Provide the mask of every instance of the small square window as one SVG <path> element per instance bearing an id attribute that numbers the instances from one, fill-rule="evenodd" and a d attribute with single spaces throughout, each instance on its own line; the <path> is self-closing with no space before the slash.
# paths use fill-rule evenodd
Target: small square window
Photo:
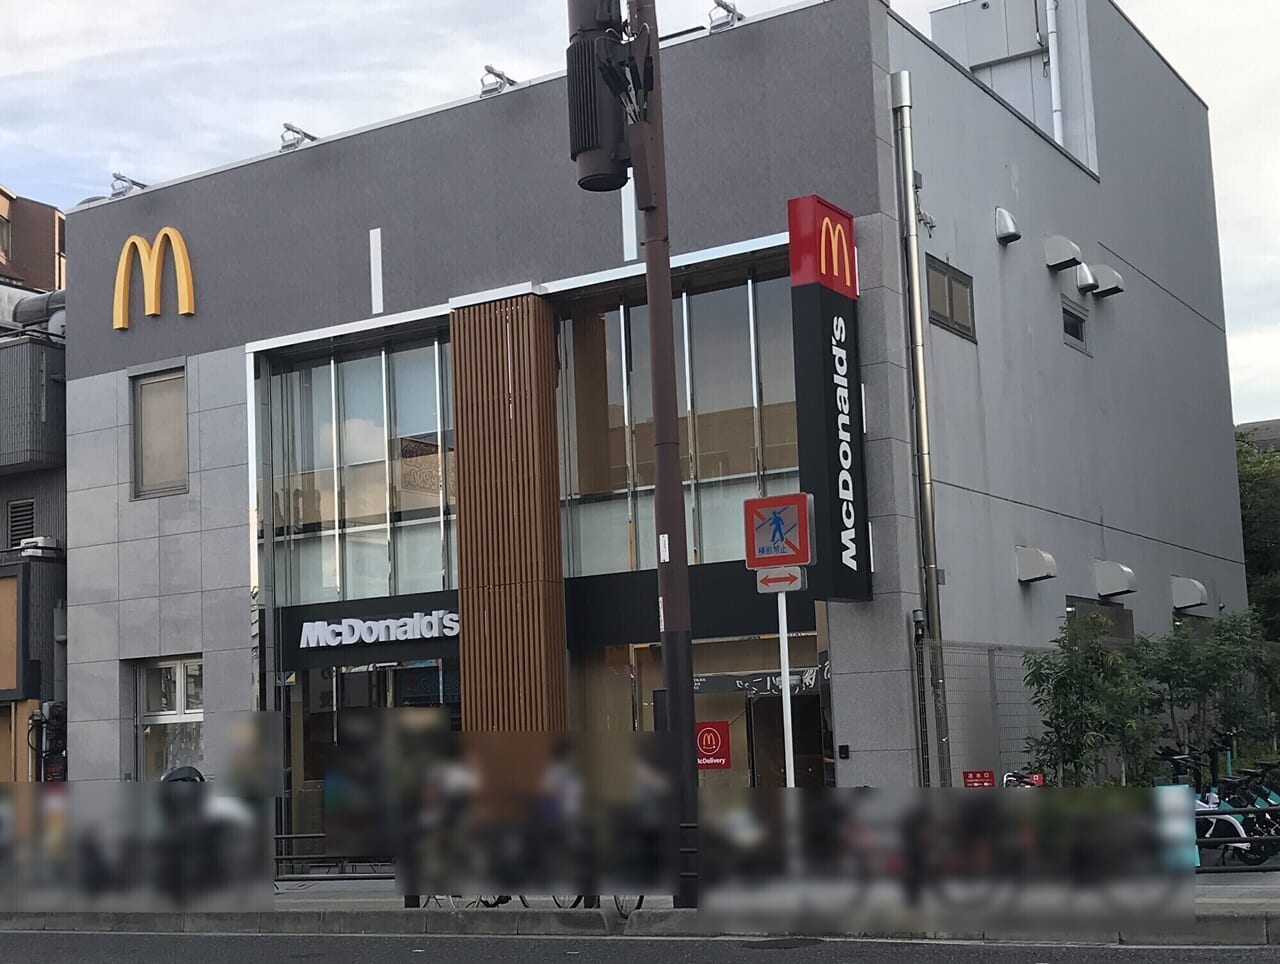
<path id="1" fill-rule="evenodd" d="M 1063 310 L 1063 329 L 1066 339 L 1080 346 L 1085 345 L 1085 333 L 1086 317 L 1083 312 L 1065 304 Z"/>
<path id="2" fill-rule="evenodd" d="M 972 278 L 948 264 L 927 256 L 926 263 L 926 283 L 930 321 L 970 338 L 974 338 L 974 319 L 972 295 Z"/>

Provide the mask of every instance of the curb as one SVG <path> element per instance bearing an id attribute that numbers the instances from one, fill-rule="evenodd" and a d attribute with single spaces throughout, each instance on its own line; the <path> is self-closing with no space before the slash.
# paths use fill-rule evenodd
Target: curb
<path id="1" fill-rule="evenodd" d="M 609 937 L 610 925 L 602 911 L 544 910 L 497 911 L 489 909 L 445 910 L 330 910 L 304 911 L 184 912 L 0 912 L 0 932 L 26 931 L 73 932 L 224 934 L 381 934 L 392 935 L 425 934 L 465 936 L 568 936 Z"/>
<path id="2" fill-rule="evenodd" d="M 0 931 L 219 934 L 303 934 L 500 936 L 663 937 L 706 937 L 735 936 L 753 938 L 810 937 L 1007 942 L 1072 943 L 1169 946 L 1280 946 L 1280 912 L 1199 914 L 1194 922 L 1158 929 L 1110 930 L 1099 927 L 1076 930 L 1011 926 L 995 930 L 920 927 L 884 919 L 838 928 L 818 919 L 775 917 L 724 918 L 687 909 L 641 908 L 624 921 L 613 920 L 601 910 L 528 909 L 499 911 L 490 909 L 440 910 L 360 910 L 177 912 L 0 912 Z"/>

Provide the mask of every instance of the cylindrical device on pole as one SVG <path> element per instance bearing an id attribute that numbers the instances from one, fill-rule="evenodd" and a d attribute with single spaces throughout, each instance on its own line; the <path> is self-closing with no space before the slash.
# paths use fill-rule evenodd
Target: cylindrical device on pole
<path id="1" fill-rule="evenodd" d="M 929 662 L 933 688 L 939 783 L 944 787 L 951 786 L 944 665 L 938 643 L 942 638 L 934 508 L 934 487 L 931 465 L 924 336 L 925 330 L 917 220 L 910 75 L 906 70 L 891 74 L 891 103 L 894 114 L 899 172 L 899 189 L 902 199 L 903 243 L 907 275 L 907 301 L 911 348 L 910 363 L 913 387 L 923 587 L 925 600 L 925 624 L 927 637 L 936 644 L 929 647 Z"/>
<path id="2" fill-rule="evenodd" d="M 793 743 L 791 680 L 789 654 L 789 641 L 787 615 L 787 592 L 777 593 L 778 609 L 780 674 L 786 788 L 795 788 L 794 750 Z"/>
<path id="3" fill-rule="evenodd" d="M 577 164 L 579 186 L 588 191 L 605 192 L 619 190 L 628 180 L 628 157 L 624 109 L 620 100 L 609 88 L 600 69 L 600 63 L 606 59 L 618 60 L 623 22 L 619 0 L 569 0 L 570 43 L 567 52 L 567 82 L 571 157 Z"/>

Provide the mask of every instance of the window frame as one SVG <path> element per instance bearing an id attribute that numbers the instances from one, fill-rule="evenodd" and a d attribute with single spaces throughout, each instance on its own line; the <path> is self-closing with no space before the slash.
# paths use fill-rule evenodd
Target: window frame
<path id="1" fill-rule="evenodd" d="M 203 722 L 205 700 L 203 690 L 203 655 L 142 660 L 137 662 L 137 715 L 140 736 L 142 726 L 155 723 Z M 178 709 L 169 711 L 148 712 L 146 708 L 146 678 L 149 670 L 165 669 L 170 667 L 176 668 L 177 678 L 176 692 L 178 699 Z M 192 709 L 187 708 L 186 676 L 188 666 L 200 666 L 202 679 L 200 708 Z"/>
<path id="2" fill-rule="evenodd" d="M 141 393 L 144 385 L 180 378 L 183 386 L 184 423 L 190 418 L 190 410 L 186 400 L 187 387 L 185 365 L 135 375 L 130 378 L 130 412 L 131 499 L 138 500 L 185 494 L 190 491 L 190 427 L 184 424 L 184 471 L 181 483 L 144 487 L 142 483 L 142 434 L 139 430 L 141 426 Z"/>
<path id="3" fill-rule="evenodd" d="M 11 219 L 0 213 L 0 258 L 7 261 L 11 259 L 12 237 L 12 224 Z"/>
<path id="4" fill-rule="evenodd" d="M 929 321 L 976 344 L 976 325 L 973 277 L 947 262 L 930 255 L 926 254 L 924 287 L 925 291 Z M 946 281 L 947 301 L 945 312 L 937 311 L 929 297 L 929 271 L 938 271 Z M 963 287 L 968 295 L 968 315 L 971 322 L 967 327 L 955 320 L 955 314 L 952 305 L 952 293 L 956 285 Z"/>
<path id="5" fill-rule="evenodd" d="M 146 763 L 145 749 L 146 731 L 151 726 L 199 723 L 203 728 L 205 700 L 203 674 L 203 654 L 188 656 L 135 660 L 134 734 L 134 772 L 139 780 L 143 779 Z M 176 691 L 179 709 L 175 711 L 150 713 L 146 712 L 146 677 L 148 670 L 170 667 L 176 667 L 177 681 Z M 188 665 L 199 665 L 201 670 L 201 707 L 195 711 L 186 708 L 186 670 Z M 203 748 L 205 736 L 202 728 L 201 743 Z"/>
<path id="6" fill-rule="evenodd" d="M 1084 307 L 1064 298 L 1061 305 L 1061 316 L 1063 320 L 1063 339 L 1065 344 L 1087 355 L 1091 354 L 1088 341 L 1088 312 Z M 1077 338 L 1066 330 L 1066 315 L 1070 315 L 1079 320 L 1081 337 Z"/>

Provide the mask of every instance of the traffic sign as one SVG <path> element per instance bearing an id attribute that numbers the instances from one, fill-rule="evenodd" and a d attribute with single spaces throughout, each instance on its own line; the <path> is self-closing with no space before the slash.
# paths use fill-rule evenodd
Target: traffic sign
<path id="1" fill-rule="evenodd" d="M 783 593 L 793 591 L 804 591 L 807 587 L 806 569 L 799 566 L 792 566 L 757 570 L 756 575 L 757 592 L 762 594 L 773 593 Z"/>
<path id="2" fill-rule="evenodd" d="M 785 495 L 744 500 L 744 511 L 746 562 L 747 568 L 755 570 L 791 566 L 806 566 L 812 564 L 813 504 L 812 496 L 804 492 Z"/>

